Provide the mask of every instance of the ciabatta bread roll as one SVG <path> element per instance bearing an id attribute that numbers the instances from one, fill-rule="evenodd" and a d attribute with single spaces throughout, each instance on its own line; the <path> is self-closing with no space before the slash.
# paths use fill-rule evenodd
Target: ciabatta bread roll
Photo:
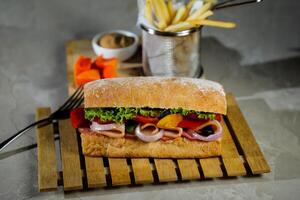
<path id="1" fill-rule="evenodd" d="M 116 78 L 100 80 L 88 83 L 84 87 L 84 95 L 85 117 L 93 123 L 93 126 L 81 129 L 82 148 L 84 155 L 95 156 L 120 157 L 145 157 L 168 158 L 202 158 L 206 157 L 217 156 L 221 154 L 221 142 L 222 128 L 218 122 L 217 119 L 220 114 L 226 114 L 227 107 L 226 102 L 225 93 L 222 86 L 218 83 L 206 80 L 189 78 L 140 77 L 133 77 L 129 78 Z M 127 134 L 127 125 L 133 122 L 140 125 L 147 123 L 149 121 L 160 130 L 152 133 L 144 131 L 145 136 L 156 134 L 160 138 L 153 141 L 147 141 L 135 134 L 137 130 L 135 127 L 135 132 Z M 124 137 L 115 137 L 117 133 L 106 128 L 124 122 L 126 129 Z M 180 134 L 174 134 L 174 137 L 163 133 L 174 129 L 171 124 L 181 130 Z M 119 118 L 110 116 L 112 112 L 123 116 Z M 160 123 L 163 117 L 171 116 L 168 119 L 164 118 L 165 123 Z M 107 130 L 112 132 L 112 137 L 107 136 Z M 176 124 L 171 120 L 176 116 L 177 121 Z M 118 108 L 123 108 L 127 111 L 119 111 Z M 147 112 L 139 111 L 145 108 Z M 106 134 L 101 134 L 105 128 Z M 128 112 L 125 108 L 130 108 Z"/>
<path id="2" fill-rule="evenodd" d="M 226 114 L 227 107 L 226 102 L 225 93 L 222 86 L 218 83 L 209 80 L 189 78 L 175 78 L 153 77 L 132 77 L 130 78 L 116 78 L 94 81 L 86 84 L 84 88 L 84 103 L 86 108 L 95 107 L 139 107 L 162 108 L 182 108 L 190 110 L 224 114 Z"/>

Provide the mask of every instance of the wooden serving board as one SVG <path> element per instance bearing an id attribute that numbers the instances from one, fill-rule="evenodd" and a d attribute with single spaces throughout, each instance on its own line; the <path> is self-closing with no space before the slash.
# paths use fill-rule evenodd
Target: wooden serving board
<path id="1" fill-rule="evenodd" d="M 249 176 L 270 172 L 270 168 L 267 163 L 255 139 L 232 94 L 227 94 L 228 108 L 228 115 L 222 119 L 222 125 L 224 130 L 224 134 L 222 140 L 222 155 L 218 157 L 199 159 L 166 159 L 144 158 L 123 158 L 87 157 L 82 154 L 80 136 L 72 126 L 69 119 L 45 126 L 36 128 L 38 149 L 38 183 L 40 191 L 56 190 L 62 186 L 64 191 L 77 190 L 125 185 L 147 184 L 179 181 L 196 180 L 202 180 L 220 177 Z M 74 40 L 66 43 L 67 69 L 67 76 L 70 95 L 76 89 L 73 79 L 73 65 L 79 55 L 84 55 L 94 58 L 95 56 L 91 48 L 90 40 Z M 118 70 L 119 76 L 134 76 L 141 75 L 140 65 L 141 65 L 140 49 L 133 58 L 125 63 L 121 63 Z M 49 115 L 51 112 L 50 108 L 38 108 L 36 112 L 36 119 L 41 119 Z M 61 163 L 61 169 L 58 169 L 58 163 Z"/>
<path id="2" fill-rule="evenodd" d="M 224 132 L 222 140 L 222 155 L 218 157 L 199 159 L 167 159 L 145 158 L 125 158 L 87 157 L 82 154 L 81 149 L 81 143 L 79 135 L 72 126 L 69 119 L 60 121 L 56 123 L 42 127 L 36 128 L 38 149 L 38 183 L 40 191 L 58 190 L 59 185 L 63 187 L 64 191 L 77 190 L 84 190 L 95 188 L 129 185 L 158 183 L 191 180 L 202 180 L 220 177 L 249 176 L 270 172 L 270 168 L 265 159 L 233 95 L 227 93 L 228 109 L 228 114 L 222 120 Z M 36 114 L 36 119 L 42 119 L 51 113 L 50 108 L 38 108 Z M 62 169 L 58 171 L 57 166 L 58 161 L 62 164 Z M 58 136 L 59 145 L 55 145 L 55 140 Z"/>

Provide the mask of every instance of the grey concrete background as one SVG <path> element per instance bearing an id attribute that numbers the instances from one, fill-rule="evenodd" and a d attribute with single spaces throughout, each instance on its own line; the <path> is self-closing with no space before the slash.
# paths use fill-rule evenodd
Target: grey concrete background
<path id="1" fill-rule="evenodd" d="M 202 49 L 202 60 L 207 78 L 221 82 L 227 91 L 231 91 L 237 96 L 242 109 L 268 161 L 272 168 L 272 172 L 261 177 L 251 178 L 240 178 L 232 180 L 219 180 L 134 188 L 122 188 L 114 190 L 102 190 L 89 192 L 65 194 L 61 191 L 40 194 L 37 189 L 36 149 L 32 145 L 28 151 L 21 148 L 35 143 L 35 132 L 30 132 L 9 147 L 6 152 L 0 154 L 0 199 L 59 199 L 63 198 L 78 199 L 115 199 L 119 198 L 130 199 L 163 199 L 167 198 L 184 199 L 298 199 L 300 182 L 300 158 L 299 133 L 300 93 L 300 28 L 299 24 L 300 14 L 300 2 L 295 0 L 265 0 L 260 4 L 228 9 L 217 12 L 214 18 L 236 22 L 238 26 L 234 31 L 214 28 L 205 28 L 203 32 Z M 25 1 L 9 0 L 0 0 L 0 142 L 33 120 L 35 108 L 39 106 L 50 106 L 56 109 L 67 97 L 65 49 L 65 42 L 72 39 L 90 38 L 98 32 L 113 29 L 125 29 L 140 33 L 135 24 L 137 15 L 136 0 L 66 0 L 62 1 L 30 0 Z"/>

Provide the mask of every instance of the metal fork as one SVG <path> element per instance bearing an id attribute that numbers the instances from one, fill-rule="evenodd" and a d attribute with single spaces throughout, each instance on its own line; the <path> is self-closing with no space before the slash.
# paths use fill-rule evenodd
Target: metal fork
<path id="1" fill-rule="evenodd" d="M 246 4 L 257 3 L 259 3 L 263 1 L 264 0 L 248 0 L 239 2 L 235 2 L 238 0 L 225 0 L 225 1 L 218 3 L 215 5 L 214 5 L 212 9 L 215 10 L 226 8 L 238 6 Z"/>
<path id="2" fill-rule="evenodd" d="M 22 135 L 26 132 L 33 128 L 34 126 L 38 125 L 42 126 L 51 123 L 56 120 L 64 119 L 69 118 L 70 113 L 71 109 L 79 107 L 82 104 L 83 100 L 83 87 L 81 86 L 72 94 L 74 95 L 70 96 L 64 104 L 46 118 L 37 121 L 31 124 L 19 131 L 18 132 L 2 142 L 1 141 L 0 148 L 0 152 L 7 146 L 12 142 Z"/>

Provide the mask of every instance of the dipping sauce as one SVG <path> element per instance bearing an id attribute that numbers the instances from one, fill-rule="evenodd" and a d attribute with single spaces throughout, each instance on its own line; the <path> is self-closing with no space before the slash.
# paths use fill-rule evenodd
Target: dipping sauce
<path id="1" fill-rule="evenodd" d="M 98 45 L 102 46 L 100 47 L 108 48 L 112 49 L 123 48 L 127 47 L 133 44 L 134 42 L 134 38 L 129 36 L 123 35 L 125 34 L 115 33 L 110 33 L 103 35 L 98 41 Z"/>

